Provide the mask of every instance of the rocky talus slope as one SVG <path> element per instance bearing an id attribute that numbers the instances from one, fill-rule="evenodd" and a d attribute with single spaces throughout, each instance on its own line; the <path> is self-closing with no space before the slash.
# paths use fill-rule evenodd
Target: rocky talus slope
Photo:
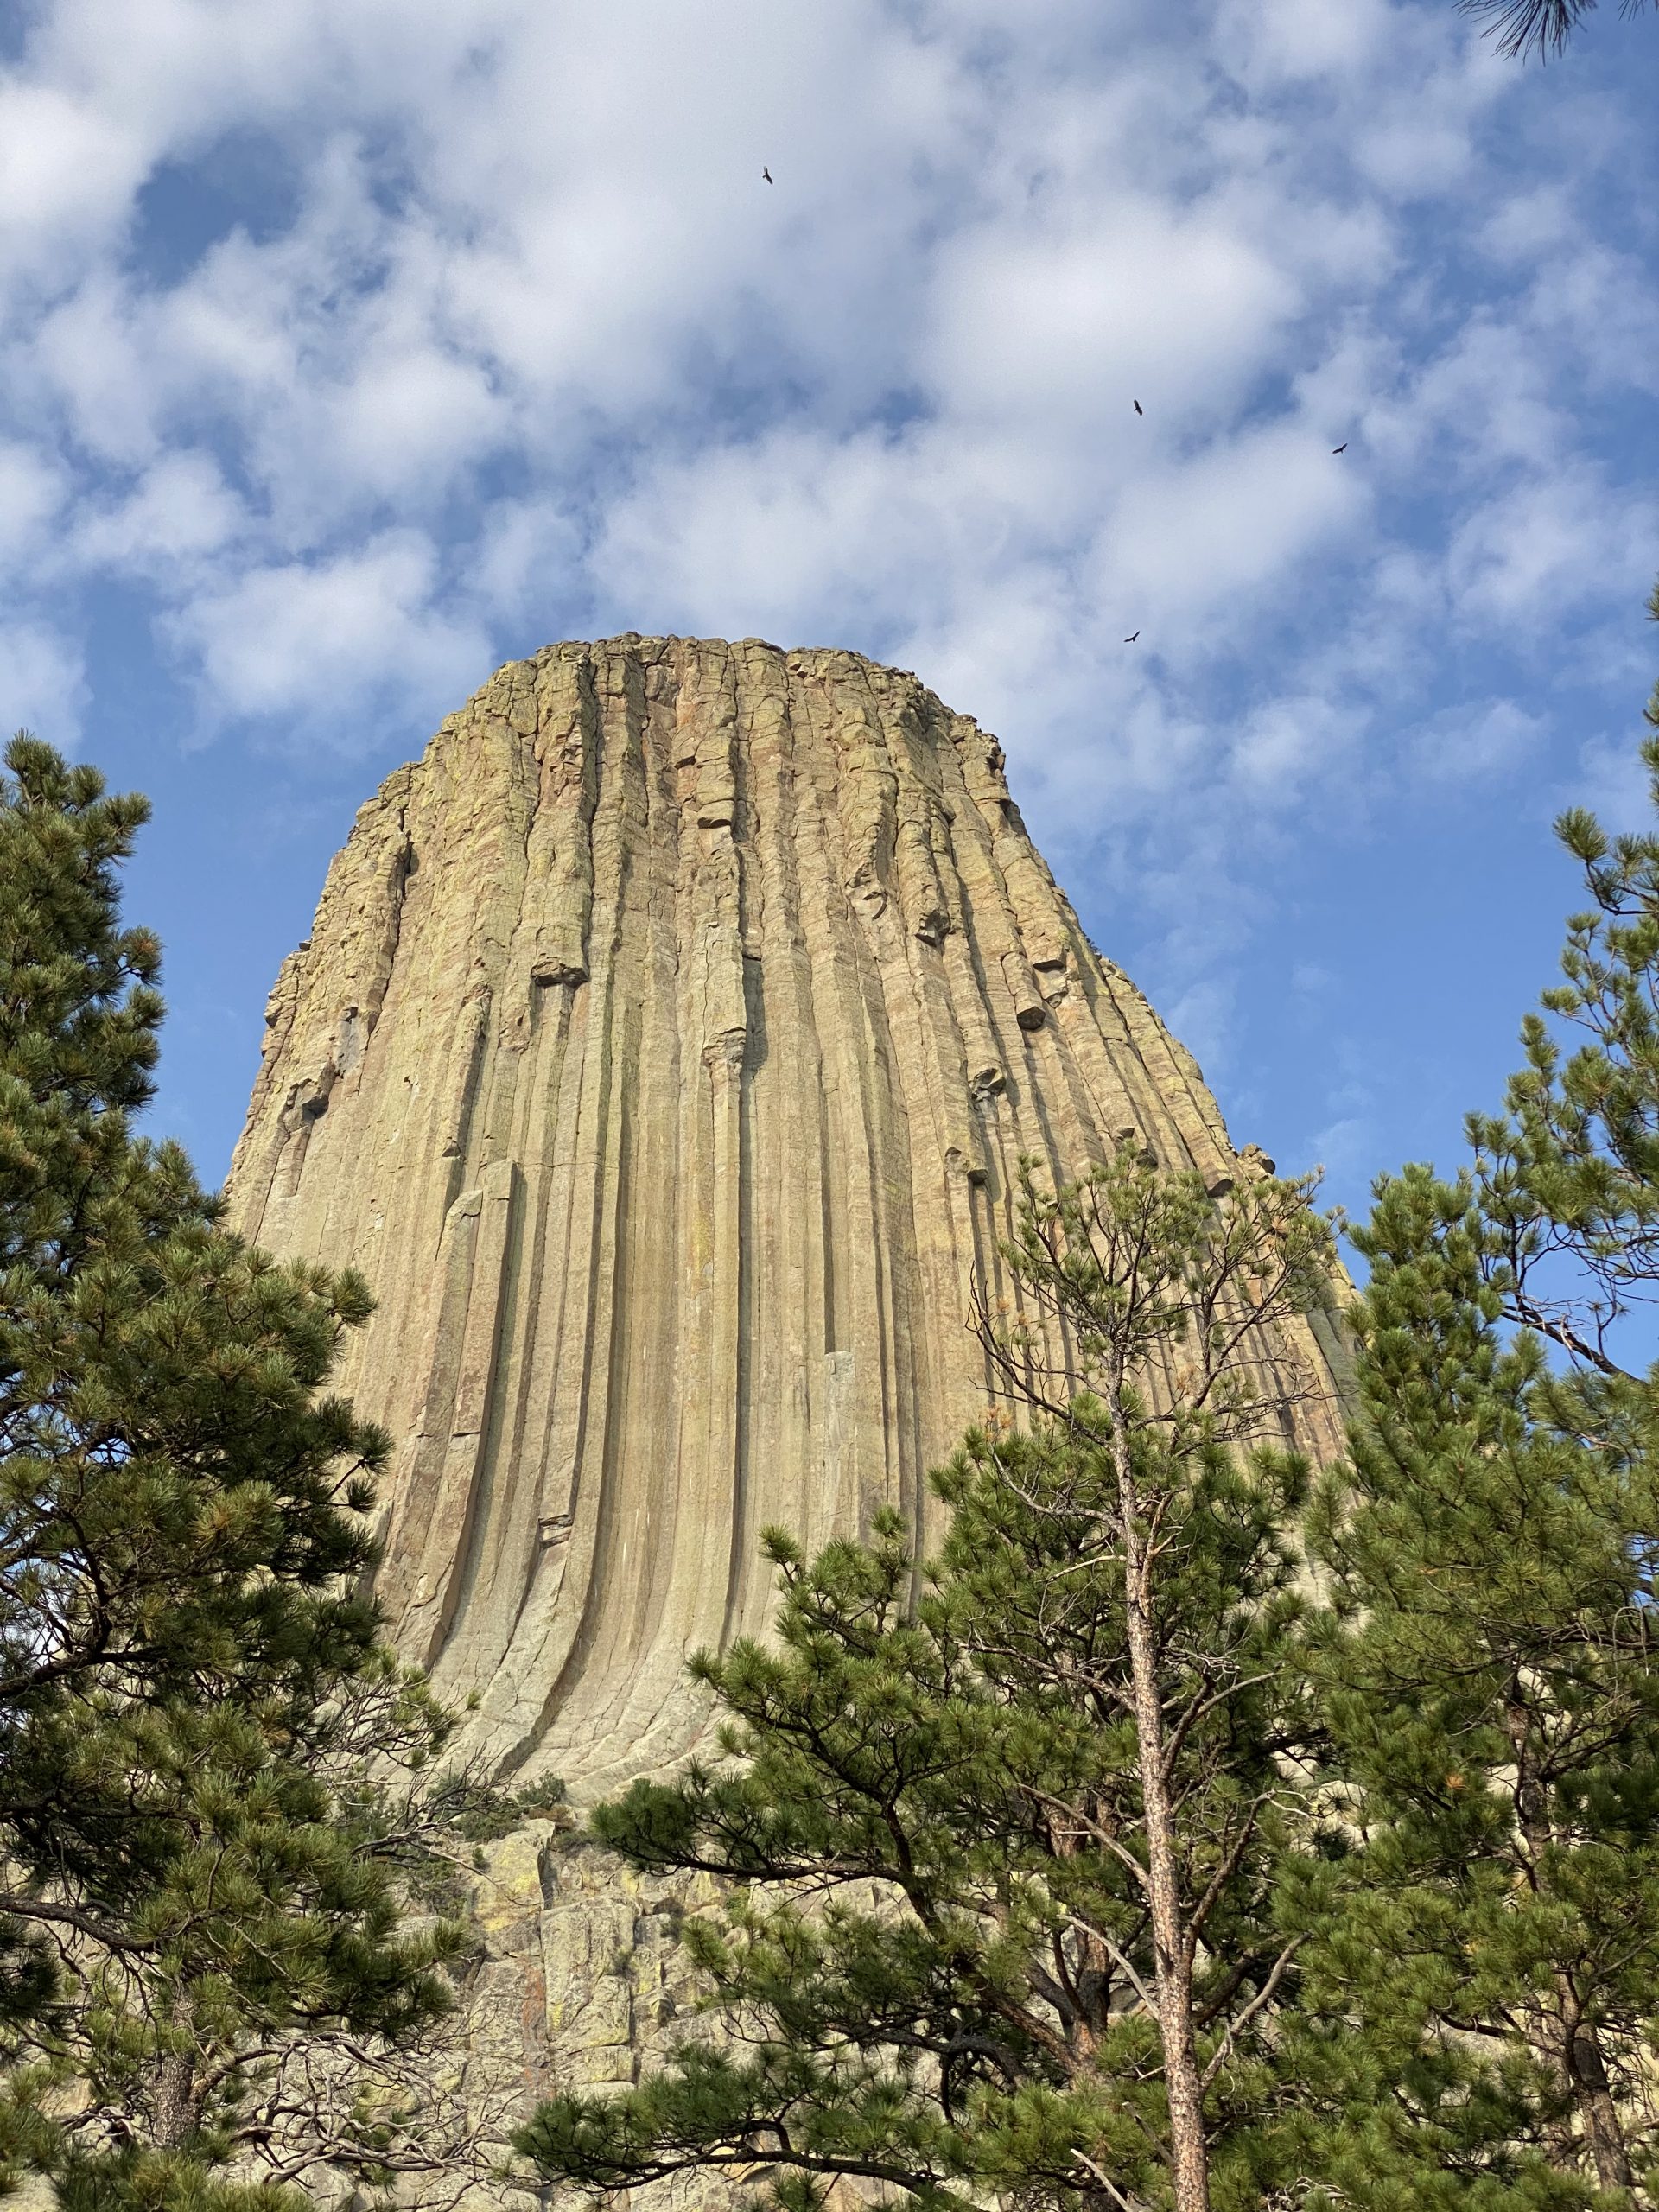
<path id="1" fill-rule="evenodd" d="M 976 1279 L 996 1298 L 1016 1160 L 1031 1154 L 1058 1179 L 1077 1174 L 1127 1131 L 1214 1183 L 1246 1172 L 1196 1065 L 1124 976 L 1092 948 L 1020 823 L 995 740 L 906 675 L 847 653 L 632 636 L 554 647 L 503 669 L 364 808 L 328 875 L 311 938 L 286 962 L 269 1001 L 267 1048 L 231 1180 L 237 1225 L 277 1253 L 358 1265 L 380 1302 L 352 1348 L 342 1386 L 396 1437 L 379 1593 L 404 1648 L 453 1699 L 478 1694 L 471 1744 L 520 1781 L 556 1773 L 583 1799 L 683 1757 L 704 1721 L 682 1673 L 688 1651 L 766 1627 L 770 1592 L 757 1538 L 774 1521 L 814 1544 L 894 1503 L 927 1529 L 926 1471 L 986 1402 L 983 1363 L 964 1322 Z M 479 2033 L 523 2050 L 527 2077 L 627 2078 L 658 2002 L 631 1967 L 640 1892 L 527 1835 L 500 1848 L 485 1915 L 493 1949 Z M 1322 1454 L 1337 1438 L 1335 1404 L 1299 1414 L 1302 1441 Z M 1336 1341 L 1321 1318 L 1292 1351 L 1322 1373 Z"/>

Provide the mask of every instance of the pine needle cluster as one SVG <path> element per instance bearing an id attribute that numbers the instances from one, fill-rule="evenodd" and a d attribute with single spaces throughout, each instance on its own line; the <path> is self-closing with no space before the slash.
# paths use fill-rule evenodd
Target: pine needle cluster
<path id="1" fill-rule="evenodd" d="M 461 1941 L 435 1879 L 481 1792 L 435 1767 L 454 1723 L 384 1652 L 360 1581 L 374 1554 L 364 1516 L 388 1440 L 326 1389 L 343 1334 L 370 1311 L 355 1275 L 275 1262 L 232 1235 L 179 1147 L 135 1136 L 131 1118 L 150 1096 L 160 1011 L 155 938 L 119 921 L 118 874 L 146 809 L 31 738 L 18 738 L 0 784 L 0 2161 L 49 2176 L 70 2212 L 273 2212 L 306 2201 L 289 2184 L 331 2170 L 370 2191 L 423 2158 L 411 2131 L 431 2122 L 429 2087 L 409 2077 L 410 2056 L 437 2035 L 452 2002 L 444 1971 Z"/>

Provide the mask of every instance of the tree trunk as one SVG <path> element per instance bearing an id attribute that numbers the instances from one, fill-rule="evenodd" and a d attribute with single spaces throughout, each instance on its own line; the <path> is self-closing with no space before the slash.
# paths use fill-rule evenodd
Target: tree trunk
<path id="1" fill-rule="evenodd" d="M 1208 2160 L 1203 2113 L 1203 2088 L 1192 2027 L 1192 1969 L 1182 1925 L 1173 1814 L 1165 1759 L 1165 1735 L 1149 1569 L 1137 1528 L 1137 1499 L 1123 1422 L 1113 1403 L 1113 1447 L 1123 1546 L 1127 1626 L 1147 1852 L 1147 1885 L 1155 1966 L 1155 1984 L 1171 2136 L 1171 2172 L 1175 2212 L 1209 2212 Z"/>
<path id="2" fill-rule="evenodd" d="M 1600 2041 L 1592 2024 L 1583 2019 L 1580 1998 L 1565 1971 L 1554 1975 L 1559 2011 L 1543 2018 L 1545 2054 L 1575 2113 L 1601 2189 L 1630 2195 L 1637 2183 L 1623 2124 L 1616 2105 Z M 1512 1688 L 1506 1713 L 1506 1727 L 1516 1761 L 1516 1803 L 1535 1882 L 1543 1888 L 1541 1872 L 1551 1839 L 1548 1803 L 1532 1758 L 1527 1711 L 1516 1688 Z"/>
<path id="3" fill-rule="evenodd" d="M 1612 2094 L 1603 2051 L 1594 2027 L 1580 2020 L 1572 2031 L 1567 2075 L 1593 2160 L 1599 2186 L 1606 2190 L 1633 2191 L 1636 2180 L 1623 2125 Z"/>
<path id="4" fill-rule="evenodd" d="M 156 2061 L 152 2076 L 151 2101 L 153 2138 L 156 2146 L 165 2149 L 183 2148 L 194 2139 L 200 2126 L 200 2097 L 196 2079 L 196 2054 L 189 2049 L 178 2052 L 164 2051 Z M 188 2036 L 193 2025 L 194 2009 L 188 1996 L 182 1996 L 175 2003 L 170 2024 Z"/>

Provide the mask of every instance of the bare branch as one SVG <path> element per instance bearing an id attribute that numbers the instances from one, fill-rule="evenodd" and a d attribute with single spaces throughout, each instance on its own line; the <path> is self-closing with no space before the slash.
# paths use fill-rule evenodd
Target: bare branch
<path id="1" fill-rule="evenodd" d="M 1304 1938 L 1297 1936 L 1281 1953 L 1262 1985 L 1243 2011 L 1227 2027 L 1201 2078 L 1206 2090 L 1219 2075 L 1243 2030 L 1271 2001 Z"/>

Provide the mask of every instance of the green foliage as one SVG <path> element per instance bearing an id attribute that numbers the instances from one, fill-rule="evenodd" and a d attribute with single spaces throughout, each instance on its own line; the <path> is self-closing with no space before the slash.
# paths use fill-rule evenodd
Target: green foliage
<path id="1" fill-rule="evenodd" d="M 1557 822 L 1557 835 L 1583 866 L 1592 906 L 1570 920 L 1560 984 L 1543 995 L 1545 1014 L 1529 1016 L 1522 1032 L 1527 1065 L 1510 1083 L 1503 1116 L 1471 1116 L 1484 1280 L 1499 1293 L 1504 1318 L 1540 1332 L 1567 1355 L 1580 1382 L 1633 1375 L 1620 1346 L 1630 1320 L 1654 1305 L 1659 1276 L 1659 838 L 1652 831 L 1611 837 L 1585 810 L 1572 810 Z M 1641 747 L 1654 806 L 1659 813 L 1659 686 L 1645 711 L 1652 734 Z M 1649 605 L 1659 620 L 1659 590 Z"/>
<path id="2" fill-rule="evenodd" d="M 409 1932 L 404 1906 L 450 1814 L 475 1816 L 482 1793 L 423 1779 L 452 1725 L 418 1682 L 399 1676 L 377 1645 L 373 1611 L 354 1589 L 373 1554 L 362 1517 L 387 1440 L 324 1390 L 342 1332 L 370 1310 L 361 1282 L 315 1267 L 278 1266 L 227 1232 L 178 1147 L 135 1139 L 129 1117 L 149 1097 L 160 1009 L 154 938 L 119 925 L 117 874 L 146 809 L 29 738 L 15 741 L 0 792 L 0 2157 L 56 2176 L 66 2204 L 241 2212 L 300 2201 L 274 2183 L 307 2170 L 295 2142 L 270 2130 L 270 2099 L 295 2052 L 344 2031 L 372 2052 L 418 2042 L 448 2005 L 440 1967 L 458 1936 L 442 1918 Z M 372 2142 L 349 2116 L 322 2127 L 321 2155 L 372 2183 Z M 222 2170 L 258 2142 L 273 2182 L 245 2186 Z"/>
<path id="3" fill-rule="evenodd" d="M 723 1711 L 722 1761 L 670 1785 L 642 1783 L 594 1816 L 594 1833 L 642 1867 L 711 1871 L 733 1884 L 722 1911 L 683 1925 L 719 2032 L 689 2033 L 665 2069 L 621 2097 L 565 2096 L 544 2105 L 518 2141 L 544 2173 L 607 2190 L 703 2167 L 746 2172 L 777 2205 L 805 2208 L 837 2175 L 860 2176 L 883 2199 L 934 2208 L 981 2203 L 1162 2206 L 1178 2201 L 1169 2085 L 1170 1961 L 1160 1958 L 1148 1777 L 1127 1615 L 1154 1592 L 1165 1727 L 1154 1771 L 1173 1833 L 1170 1872 L 1185 1951 L 1182 2026 L 1202 2084 L 1216 2203 L 1243 2212 L 1281 2172 L 1294 2101 L 1271 2054 L 1295 1990 L 1294 1947 L 1280 1911 L 1285 1859 L 1319 1842 L 1295 1758 L 1306 1738 L 1301 1605 L 1286 1535 L 1305 1477 L 1283 1451 L 1237 1449 L 1268 1417 L 1244 1370 L 1249 1350 L 1317 1283 L 1329 1248 L 1301 1185 L 1253 1183 L 1219 1199 L 1124 1151 L 1082 1185 L 1047 1198 L 1028 1184 L 1013 1261 L 1025 1298 L 999 1356 L 1029 1398 L 1055 1381 L 1042 1317 L 1071 1313 L 1071 1368 L 1096 1383 L 1019 1429 L 1003 1418 L 974 1433 L 935 1483 L 953 1512 L 949 1540 L 920 1587 L 897 1516 L 808 1560 L 782 1531 L 766 1540 L 783 1585 L 777 1639 L 693 1662 Z M 1173 1395 L 1152 1370 L 1173 1344 L 1186 1348 L 1187 1377 Z M 1125 1573 L 1125 1510 L 1149 1573 Z"/>
<path id="4" fill-rule="evenodd" d="M 1484 2107 L 1488 2160 L 1520 2203 L 1580 2202 L 1596 2184 L 1628 2203 L 1658 2155 L 1651 2088 L 1659 1955 L 1659 1656 L 1654 1624 L 1659 1523 L 1654 1371 L 1635 1363 L 1659 1268 L 1659 835 L 1610 837 L 1580 810 L 1562 817 L 1558 834 L 1585 868 L 1593 908 L 1570 921 L 1561 982 L 1523 1028 L 1526 1065 L 1509 1085 L 1503 1115 L 1471 1117 L 1473 1169 L 1449 1185 L 1420 1166 L 1382 1182 L 1358 1244 L 1372 1272 L 1356 1318 L 1365 1421 L 1355 1430 L 1352 1464 L 1325 1486 L 1311 1533 L 1333 1580 L 1338 1614 L 1325 1655 L 1326 1707 L 1363 1849 L 1351 1862 L 1308 1972 L 1402 2071 L 1395 2132 L 1420 2145 Z M 1643 747 L 1659 811 L 1659 734 Z"/>
<path id="5" fill-rule="evenodd" d="M 1590 1450 L 1539 1419 L 1539 1395 L 1554 1388 L 1535 1338 L 1505 1341 L 1479 1266 L 1480 1224 L 1468 1182 L 1446 1186 L 1418 1168 L 1381 1185 L 1376 1212 L 1357 1239 L 1373 1269 L 1359 1315 L 1358 1374 L 1369 1419 L 1355 1431 L 1352 1465 L 1326 1484 L 1311 1522 L 1311 1543 L 1332 1573 L 1337 1608 L 1325 1652 L 1325 1710 L 1361 1849 L 1349 1862 L 1306 1969 L 1333 2012 L 1363 2021 L 1399 2079 L 1389 2122 L 1395 2160 L 1441 2162 L 1449 2131 L 1465 2171 L 1482 2176 L 1494 2202 L 1531 2205 L 1586 2201 L 1564 2150 L 1569 2047 L 1582 2070 L 1637 2061 L 1659 1955 L 1659 1859 L 1654 1858 L 1659 1675 L 1650 1666 L 1642 1606 L 1652 1564 L 1653 1478 L 1642 1457 Z M 1485 2140 L 1471 2139 L 1473 2095 Z"/>

